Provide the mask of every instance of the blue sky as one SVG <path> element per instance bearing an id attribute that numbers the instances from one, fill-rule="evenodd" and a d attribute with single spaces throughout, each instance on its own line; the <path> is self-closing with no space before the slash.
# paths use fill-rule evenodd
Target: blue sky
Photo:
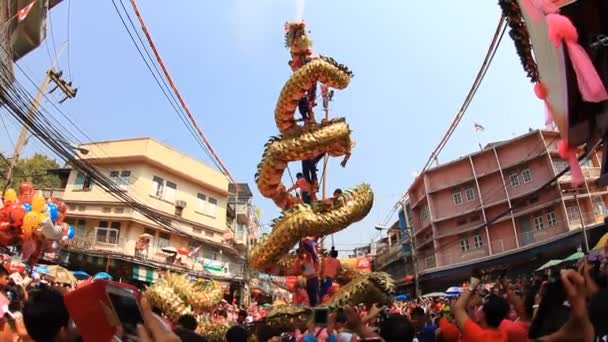
<path id="1" fill-rule="evenodd" d="M 391 208 L 412 181 L 412 173 L 421 168 L 461 103 L 478 69 L 496 26 L 501 11 L 495 1 L 475 1 L 475 6 L 453 1 L 357 1 L 237 0 L 215 1 L 182 0 L 169 2 L 139 1 L 140 8 L 167 65 L 190 107 L 215 148 L 238 180 L 250 183 L 256 194 L 255 202 L 263 211 L 262 222 L 270 222 L 279 212 L 270 201 L 258 195 L 253 176 L 267 138 L 278 133 L 273 120 L 274 105 L 281 88 L 291 73 L 287 65 L 289 54 L 284 47 L 284 21 L 296 18 L 299 5 L 311 31 L 315 52 L 333 57 L 353 70 L 355 76 L 349 88 L 335 93 L 332 116 L 347 116 L 357 144 L 347 169 L 339 168 L 337 159 L 330 162 L 329 188 L 347 188 L 361 182 L 371 183 L 376 195 L 375 205 L 368 217 L 334 236 L 338 249 L 352 249 L 355 245 L 365 243 L 375 236 L 373 225 L 382 222 Z M 139 56 L 118 18 L 110 1 L 71 1 L 69 56 L 73 83 L 80 89 L 77 98 L 63 104 L 62 109 L 94 140 L 150 136 L 202 160 L 206 158 L 159 90 Z M 464 119 L 439 159 L 445 161 L 473 151 L 481 143 L 508 138 L 544 124 L 543 104 L 536 100 L 515 53 L 511 39 L 506 34 L 494 61 Z M 51 30 L 58 50 L 66 39 L 68 0 L 64 0 L 52 13 L 48 44 L 53 52 Z M 18 63 L 39 83 L 50 63 L 47 47 L 43 45 Z M 12 142 L 2 133 L 0 151 L 11 154 Z M 67 50 L 59 60 L 59 67 L 68 74 Z M 28 144 L 27 153 L 45 151 L 38 142 Z M 8 126 L 14 142 L 18 129 L 16 123 L 9 118 Z M 472 123 L 477 121 L 487 129 L 483 134 L 475 134 Z M 36 88 L 20 76 L 21 82 L 34 92 Z M 299 164 L 291 167 L 294 174 Z"/>

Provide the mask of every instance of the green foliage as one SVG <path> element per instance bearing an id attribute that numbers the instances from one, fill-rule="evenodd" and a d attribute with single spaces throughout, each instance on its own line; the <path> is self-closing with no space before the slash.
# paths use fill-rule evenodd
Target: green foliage
<path id="1" fill-rule="evenodd" d="M 57 175 L 48 173 L 48 170 L 60 168 L 60 165 L 54 160 L 49 158 L 45 155 L 37 153 L 30 157 L 19 159 L 13 171 L 13 176 L 11 184 L 12 187 L 16 187 L 23 182 L 30 182 L 34 184 L 36 188 L 40 189 L 49 188 L 56 188 L 60 187 L 61 183 L 60 179 Z M 4 162 L 0 167 L 2 174 L 5 175 L 9 166 Z"/>

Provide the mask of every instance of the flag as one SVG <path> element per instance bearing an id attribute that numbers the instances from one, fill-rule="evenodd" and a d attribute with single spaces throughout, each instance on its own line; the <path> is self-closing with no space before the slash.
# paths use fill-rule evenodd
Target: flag
<path id="1" fill-rule="evenodd" d="M 192 250 L 188 255 L 189 257 L 193 257 L 197 255 L 200 251 L 202 247 L 202 244 Z"/>
<path id="2" fill-rule="evenodd" d="M 17 16 L 17 21 L 20 22 L 26 19 L 26 18 L 32 9 L 36 1 L 37 0 L 34 0 L 28 5 L 22 9 L 18 11 Z"/>
<path id="3" fill-rule="evenodd" d="M 485 127 L 484 127 L 480 124 L 476 122 L 474 122 L 474 127 L 476 132 L 481 131 L 485 131 Z"/>

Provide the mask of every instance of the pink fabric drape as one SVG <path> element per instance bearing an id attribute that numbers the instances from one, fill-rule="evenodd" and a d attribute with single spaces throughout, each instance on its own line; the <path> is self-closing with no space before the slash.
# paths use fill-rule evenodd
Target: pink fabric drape
<path id="1" fill-rule="evenodd" d="M 569 19 L 562 15 L 553 13 L 545 16 L 548 29 L 548 37 L 553 43 L 555 47 L 559 47 L 563 40 L 568 50 L 569 56 L 576 74 L 578 87 L 584 100 L 588 102 L 599 102 L 608 100 L 608 94 L 602 80 L 599 76 L 591 60 L 586 52 L 578 43 L 578 34 L 575 27 Z"/>
<path id="2" fill-rule="evenodd" d="M 571 181 L 572 185 L 576 187 L 582 184 L 584 181 L 582 170 L 580 165 L 578 159 L 575 147 L 570 147 L 567 140 L 562 139 L 558 144 L 558 149 L 561 157 L 567 160 L 571 170 Z"/>
<path id="3" fill-rule="evenodd" d="M 549 102 L 547 99 L 548 94 L 546 89 L 542 83 L 541 82 L 537 82 L 534 87 L 534 91 L 536 96 L 544 102 L 545 106 L 546 117 L 545 120 L 545 125 L 551 125 L 554 121 L 553 111 Z"/>

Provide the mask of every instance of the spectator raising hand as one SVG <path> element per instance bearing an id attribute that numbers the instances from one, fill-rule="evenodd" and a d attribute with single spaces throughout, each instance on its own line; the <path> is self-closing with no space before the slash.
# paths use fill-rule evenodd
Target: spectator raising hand
<path id="1" fill-rule="evenodd" d="M 594 339 L 594 329 L 589 318 L 587 310 L 586 301 L 587 290 L 585 284 L 585 277 L 575 270 L 561 270 L 561 280 L 570 305 L 570 317 L 564 326 L 556 332 L 550 335 L 539 338 L 538 341 L 548 342 L 567 341 L 577 341 L 592 342 Z"/>
<path id="2" fill-rule="evenodd" d="M 139 340 L 141 342 L 180 342 L 180 338 L 170 330 L 162 320 L 162 319 L 153 313 L 150 306 L 145 298 L 142 298 L 140 305 L 142 316 L 144 321 L 143 325 L 138 325 L 137 329 Z"/>

